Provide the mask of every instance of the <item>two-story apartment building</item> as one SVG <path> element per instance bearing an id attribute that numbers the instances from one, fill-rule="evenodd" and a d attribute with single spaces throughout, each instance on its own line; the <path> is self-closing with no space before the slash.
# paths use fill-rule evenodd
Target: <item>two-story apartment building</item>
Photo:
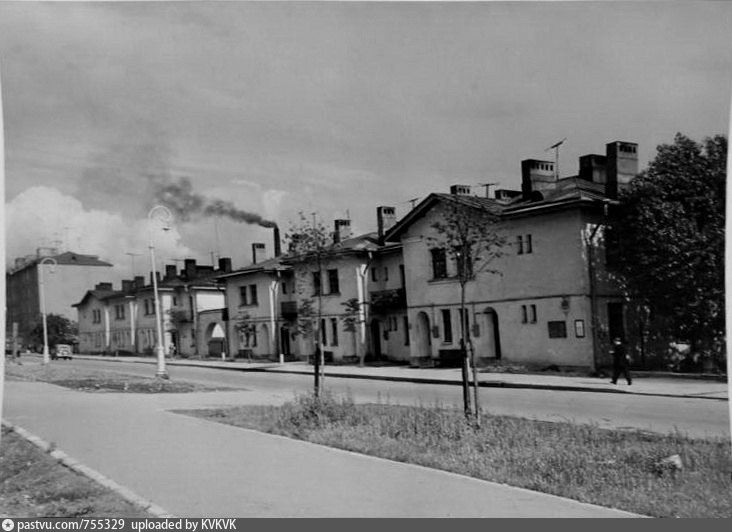
<path id="1" fill-rule="evenodd" d="M 223 326 L 222 311 L 224 307 L 224 295 L 222 287 L 215 282 L 214 276 L 231 271 L 231 259 L 221 258 L 218 271 L 211 266 L 199 266 L 194 259 L 186 259 L 184 268 L 179 273 L 175 265 L 166 265 L 164 278 L 158 274 L 158 296 L 160 305 L 164 352 L 170 355 L 177 354 L 184 356 L 205 356 L 209 354 L 209 346 L 214 328 Z M 123 280 L 121 289 L 113 291 L 111 283 L 98 283 L 94 290 L 87 291 L 82 300 L 72 306 L 77 308 L 81 352 L 123 354 L 127 353 L 152 354 L 157 341 L 157 326 L 153 283 L 145 284 L 144 277 L 139 276 L 132 280 Z"/>
<path id="2" fill-rule="evenodd" d="M 433 225 L 445 205 L 456 205 L 464 209 L 479 209 L 491 213 L 507 241 L 502 254 L 490 267 L 500 273 L 481 273 L 467 284 L 468 329 L 478 357 L 484 361 L 499 359 L 529 365 L 550 365 L 592 368 L 603 362 L 611 336 L 625 336 L 623 300 L 620 290 L 604 272 L 605 258 L 601 231 L 607 204 L 616 201 L 618 188 L 627 184 L 637 172 L 637 145 L 624 142 L 608 143 L 606 156 L 591 155 L 580 158 L 580 171 L 577 176 L 558 179 L 553 162 L 530 160 L 522 162 L 522 192 L 499 190 L 493 198 L 472 196 L 468 186 L 453 186 L 450 194 L 430 194 L 387 233 L 387 240 L 401 242 L 406 270 L 406 292 L 411 338 L 411 359 L 415 364 L 454 357 L 459 347 L 461 326 L 460 293 L 455 264 L 443 253 L 435 252 L 432 242 L 439 238 Z"/>

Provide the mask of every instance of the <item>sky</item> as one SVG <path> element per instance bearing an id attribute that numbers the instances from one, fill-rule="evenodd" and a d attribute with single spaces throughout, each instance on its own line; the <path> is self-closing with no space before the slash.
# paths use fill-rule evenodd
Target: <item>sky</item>
<path id="1" fill-rule="evenodd" d="M 159 266 L 194 257 L 201 265 L 228 256 L 238 268 L 251 262 L 251 242 L 264 242 L 271 249 L 273 223 L 286 235 L 302 214 L 331 228 L 336 218 L 350 218 L 355 233 L 376 230 L 376 206 L 393 206 L 402 218 L 415 200 L 462 183 L 483 194 L 481 183 L 499 183 L 500 188 L 520 188 L 520 161 L 527 158 L 554 159 L 547 147 L 567 137 L 558 154 L 561 176 L 576 175 L 580 155 L 604 152 L 606 143 L 621 140 L 638 143 L 641 169 L 678 131 L 696 140 L 729 131 L 732 67 L 732 3 L 724 2 L 141 2 L 24 2 L 0 1 L 0 70 L 5 133 L 6 253 L 8 264 L 44 245 L 94 255 L 115 264 L 110 281 L 150 272 L 149 242 L 152 237 Z M 168 204 L 174 215 L 164 231 L 159 221 L 148 222 L 152 206 Z"/>

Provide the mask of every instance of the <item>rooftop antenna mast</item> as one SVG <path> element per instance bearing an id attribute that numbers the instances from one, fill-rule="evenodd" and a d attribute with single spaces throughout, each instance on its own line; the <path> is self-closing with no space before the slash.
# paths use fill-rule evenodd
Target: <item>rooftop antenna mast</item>
<path id="1" fill-rule="evenodd" d="M 555 178 L 558 179 L 559 177 L 559 164 L 558 160 L 559 154 L 559 147 L 568 139 L 565 137 L 560 141 L 547 148 L 545 152 L 553 149 L 555 152 Z"/>
<path id="2" fill-rule="evenodd" d="M 418 197 L 411 199 L 404 203 L 411 203 L 411 209 L 414 209 L 417 201 L 421 198 Z"/>
<path id="3" fill-rule="evenodd" d="M 140 253 L 128 252 L 124 253 L 129 256 L 130 256 L 131 260 L 131 265 L 132 275 L 134 278 L 135 274 L 135 257 L 141 255 Z"/>

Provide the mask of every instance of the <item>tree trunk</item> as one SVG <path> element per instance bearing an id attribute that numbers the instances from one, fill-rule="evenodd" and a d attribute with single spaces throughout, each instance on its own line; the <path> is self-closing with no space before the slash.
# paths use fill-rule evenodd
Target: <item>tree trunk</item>
<path id="1" fill-rule="evenodd" d="M 465 283 L 462 281 L 460 285 L 461 293 L 460 319 L 461 323 L 461 337 L 460 344 L 462 360 L 462 385 L 464 408 L 466 419 L 471 420 L 472 414 L 471 401 L 469 387 L 469 359 L 465 341 Z"/>
<path id="2" fill-rule="evenodd" d="M 475 424 L 477 428 L 480 428 L 480 414 L 479 391 L 479 385 L 477 367 L 476 365 L 474 347 L 471 339 L 468 340 L 470 359 L 472 368 L 473 384 L 474 388 L 473 392 L 474 396 L 473 398 L 474 406 Z"/>

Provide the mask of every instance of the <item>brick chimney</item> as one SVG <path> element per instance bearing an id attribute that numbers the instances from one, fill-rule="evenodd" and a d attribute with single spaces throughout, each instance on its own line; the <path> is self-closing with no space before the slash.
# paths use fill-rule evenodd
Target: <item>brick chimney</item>
<path id="1" fill-rule="evenodd" d="M 396 219 L 395 208 L 390 206 L 379 206 L 377 209 L 377 221 L 378 239 L 380 243 L 383 243 L 384 236 L 387 231 L 396 224 Z"/>
<path id="2" fill-rule="evenodd" d="M 165 268 L 165 279 L 169 279 L 167 280 L 173 279 L 178 276 L 177 275 L 177 270 L 176 265 L 166 265 Z"/>
<path id="3" fill-rule="evenodd" d="M 455 184 L 450 187 L 450 194 L 455 195 L 471 195 L 471 187 L 468 185 L 463 185 Z"/>
<path id="4" fill-rule="evenodd" d="M 134 278 L 135 286 L 136 288 L 140 288 L 144 287 L 145 282 L 144 277 L 145 276 L 135 276 Z"/>
<path id="5" fill-rule="evenodd" d="M 222 257 L 218 259 L 218 268 L 220 272 L 224 273 L 228 273 L 232 271 L 232 263 L 231 258 L 226 257 Z"/>
<path id="6" fill-rule="evenodd" d="M 132 280 L 122 280 L 121 282 L 122 288 L 120 289 L 124 292 L 129 292 L 133 290 L 134 286 L 134 281 Z"/>
<path id="7" fill-rule="evenodd" d="M 112 291 L 113 287 L 112 289 L 113 284 L 110 282 L 100 282 L 95 286 L 95 290 L 102 290 Z"/>
<path id="8" fill-rule="evenodd" d="M 334 228 L 333 239 L 336 244 L 345 240 L 351 236 L 351 220 L 345 219 L 335 219 L 334 222 Z"/>
<path id="9" fill-rule="evenodd" d="M 588 154 L 579 158 L 579 178 L 596 183 L 606 184 L 606 157 L 601 155 L 593 154 Z"/>
<path id="10" fill-rule="evenodd" d="M 266 246 L 264 243 L 260 243 L 252 243 L 252 264 L 256 264 L 260 261 L 266 259 Z"/>
<path id="11" fill-rule="evenodd" d="M 607 143 L 606 148 L 607 174 L 606 181 L 606 195 L 611 198 L 617 198 L 619 191 L 626 187 L 637 174 L 639 166 L 638 161 L 637 144 L 628 142 L 618 141 Z"/>
<path id="12" fill-rule="evenodd" d="M 274 257 L 276 258 L 280 256 L 282 252 L 281 251 L 281 241 L 280 230 L 276 224 L 273 228 L 274 251 Z"/>
<path id="13" fill-rule="evenodd" d="M 538 199 L 538 192 L 543 199 L 543 193 L 554 189 L 556 185 L 557 177 L 555 173 L 555 163 L 551 161 L 547 161 L 533 159 L 529 159 L 521 161 L 522 179 L 522 195 L 525 200 Z"/>
<path id="14" fill-rule="evenodd" d="M 187 280 L 192 280 L 196 278 L 197 274 L 197 268 L 195 259 L 184 259 L 184 269 L 185 275 Z"/>

